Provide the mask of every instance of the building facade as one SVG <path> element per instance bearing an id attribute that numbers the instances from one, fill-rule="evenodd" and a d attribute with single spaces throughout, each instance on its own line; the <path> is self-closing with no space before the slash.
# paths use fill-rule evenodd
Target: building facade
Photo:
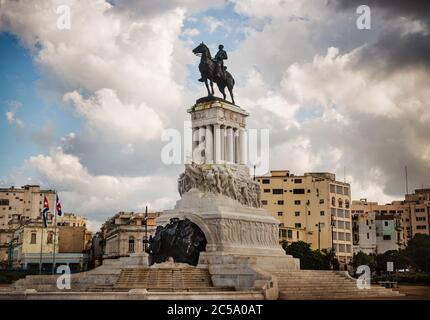
<path id="1" fill-rule="evenodd" d="M 51 270 L 55 262 L 55 267 L 62 265 L 68 265 L 72 271 L 82 271 L 87 269 L 88 265 L 88 248 L 91 237 L 90 233 L 82 226 L 75 227 L 67 226 L 55 226 L 52 222 L 46 227 L 40 222 L 30 222 L 21 226 L 15 230 L 12 243 L 13 253 L 11 259 L 13 262 L 13 267 L 28 270 L 39 270 L 40 268 L 44 271 Z"/>
<path id="2" fill-rule="evenodd" d="M 159 214 L 151 211 L 147 216 L 143 213 L 125 212 L 120 212 L 116 214 L 102 225 L 101 229 L 103 248 L 103 259 L 111 259 L 128 256 L 133 253 L 144 252 L 147 247 L 147 241 L 150 236 L 154 234 L 156 226 L 156 218 Z"/>
<path id="3" fill-rule="evenodd" d="M 45 196 L 47 197 L 51 211 L 51 217 L 54 212 L 55 204 L 55 190 L 43 190 L 37 185 L 26 185 L 20 188 L 10 187 L 12 188 L 0 188 L 0 262 L 8 261 L 8 257 L 7 253 L 15 231 L 18 227 L 31 221 L 34 221 L 40 219 L 40 214 L 43 208 L 43 201 Z"/>
<path id="4" fill-rule="evenodd" d="M 390 250 L 398 250 L 405 247 L 406 243 L 402 218 L 402 212 L 404 212 L 404 207 L 400 204 L 379 205 L 375 202 L 368 202 L 364 199 L 352 202 L 353 230 L 354 252 L 362 251 L 367 254 L 381 254 Z M 389 212 L 384 214 L 380 211 Z"/>
<path id="5" fill-rule="evenodd" d="M 404 248 L 409 240 L 417 234 L 429 234 L 430 227 L 429 222 L 430 215 L 429 211 L 430 205 L 430 189 L 418 189 L 412 194 L 406 194 L 404 200 L 396 201 L 386 204 L 379 204 L 376 202 L 368 202 L 366 198 L 352 202 L 352 206 L 354 241 L 354 248 L 358 251 L 362 251 L 366 253 L 382 253 L 388 250 L 396 250 Z"/>
<path id="6" fill-rule="evenodd" d="M 262 207 L 280 221 L 280 241 L 304 241 L 310 244 L 312 249 L 328 249 L 333 248 L 341 265 L 345 266 L 351 261 L 353 252 L 352 243 L 352 225 L 350 209 L 351 199 L 350 184 L 336 181 L 334 173 L 306 173 L 301 176 L 296 176 L 285 170 L 272 170 L 268 175 L 255 177 L 261 188 L 261 197 Z"/>

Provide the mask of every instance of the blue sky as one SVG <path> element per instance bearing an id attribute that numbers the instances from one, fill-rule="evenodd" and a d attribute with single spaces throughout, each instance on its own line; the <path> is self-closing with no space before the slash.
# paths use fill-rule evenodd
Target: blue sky
<path id="1" fill-rule="evenodd" d="M 28 49 L 24 48 L 16 37 L 7 33 L 0 33 L 0 50 L 2 54 L 0 62 L 0 100 L 2 115 L 0 119 L 0 144 L 7 146 L 8 152 L 2 152 L 0 156 L 0 176 L 5 177 L 15 168 L 22 166 L 24 160 L 34 154 L 45 153 L 50 145 L 58 141 L 61 136 L 80 129 L 80 121 L 58 100 L 50 101 L 43 98 L 38 87 L 38 82 L 42 76 L 33 63 L 33 58 Z M 10 124 L 4 114 L 9 111 L 13 111 L 15 117 L 22 120 L 24 124 L 22 129 Z M 38 132 L 47 126 L 52 126 L 52 134 L 47 136 L 38 138 Z"/>

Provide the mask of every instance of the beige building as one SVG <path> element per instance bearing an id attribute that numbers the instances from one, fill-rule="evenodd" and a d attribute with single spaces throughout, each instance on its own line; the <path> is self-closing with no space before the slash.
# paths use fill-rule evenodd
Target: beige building
<path id="1" fill-rule="evenodd" d="M 145 247 L 145 240 L 149 239 L 149 236 L 154 234 L 156 226 L 155 218 L 160 214 L 151 211 L 146 218 L 145 213 L 123 212 L 119 212 L 103 224 L 101 228 L 103 247 L 103 259 L 109 259 L 127 256 L 133 253 L 143 252 Z"/>
<path id="2" fill-rule="evenodd" d="M 88 256 L 87 251 L 89 243 L 91 239 L 91 234 L 82 226 L 73 227 L 69 226 L 58 226 L 55 228 L 52 222 L 45 228 L 41 222 L 34 221 L 21 226 L 15 230 L 12 244 L 13 248 L 13 255 L 12 259 L 14 268 L 18 268 L 34 270 L 39 269 L 42 263 L 42 270 L 51 270 L 55 260 L 55 266 L 62 265 L 68 265 L 73 270 L 87 270 Z"/>
<path id="3" fill-rule="evenodd" d="M 20 226 L 32 220 L 40 219 L 40 215 L 43 208 L 43 202 L 45 195 L 47 198 L 49 203 L 51 216 L 54 212 L 55 204 L 55 190 L 43 190 L 37 185 L 26 185 L 21 188 L 17 188 L 13 187 L 0 189 L 0 262 L 8 260 L 7 254 L 8 248 L 13 236 L 14 231 Z"/>
<path id="4" fill-rule="evenodd" d="M 351 192 L 349 183 L 336 181 L 334 173 L 306 173 L 302 176 L 296 176 L 285 170 L 272 170 L 269 175 L 255 177 L 261 188 L 261 198 L 262 206 L 270 213 L 280 221 L 280 241 L 292 242 L 301 240 L 311 244 L 312 249 L 324 249 L 333 248 L 340 263 L 344 266 L 349 263 L 352 257 L 352 227 L 350 207 L 350 198 Z"/>

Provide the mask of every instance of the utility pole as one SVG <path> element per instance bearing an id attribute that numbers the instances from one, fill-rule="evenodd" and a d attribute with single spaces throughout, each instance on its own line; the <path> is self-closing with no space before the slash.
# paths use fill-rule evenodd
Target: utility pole
<path id="1" fill-rule="evenodd" d="M 57 210 L 56 208 L 54 209 L 55 213 L 54 220 L 55 218 L 54 227 L 54 232 L 53 249 L 53 259 L 52 272 L 53 276 L 55 274 L 56 256 L 56 245 L 57 227 Z"/>
<path id="2" fill-rule="evenodd" d="M 148 224 L 148 206 L 146 206 L 145 209 L 145 240 L 144 251 L 146 254 L 147 250 L 148 236 L 147 222 Z"/>
<path id="3" fill-rule="evenodd" d="M 406 190 L 406 194 L 409 194 L 408 189 L 408 179 L 407 166 L 405 166 L 405 176 Z"/>
<path id="4" fill-rule="evenodd" d="M 43 274 L 42 273 L 42 260 L 43 244 L 43 232 L 44 228 L 43 223 L 42 221 L 42 227 L 41 238 L 40 255 L 39 271 L 39 275 Z"/>

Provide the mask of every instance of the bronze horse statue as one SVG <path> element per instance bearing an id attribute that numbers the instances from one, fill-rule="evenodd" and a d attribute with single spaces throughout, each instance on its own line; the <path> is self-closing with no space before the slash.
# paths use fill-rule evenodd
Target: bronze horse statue
<path id="1" fill-rule="evenodd" d="M 234 99 L 233 93 L 233 89 L 235 82 L 231 74 L 227 71 L 225 66 L 222 74 L 223 74 L 220 78 L 217 74 L 217 62 L 213 60 L 208 47 L 202 42 L 197 47 L 192 50 L 193 53 L 201 56 L 201 58 L 199 66 L 199 70 L 201 74 L 201 77 L 204 82 L 208 92 L 208 96 L 214 96 L 213 82 L 215 82 L 223 96 L 224 101 L 226 98 L 225 88 L 227 87 L 229 91 L 231 99 L 233 104 L 235 104 Z M 208 79 L 210 84 L 210 89 L 208 83 Z"/>

